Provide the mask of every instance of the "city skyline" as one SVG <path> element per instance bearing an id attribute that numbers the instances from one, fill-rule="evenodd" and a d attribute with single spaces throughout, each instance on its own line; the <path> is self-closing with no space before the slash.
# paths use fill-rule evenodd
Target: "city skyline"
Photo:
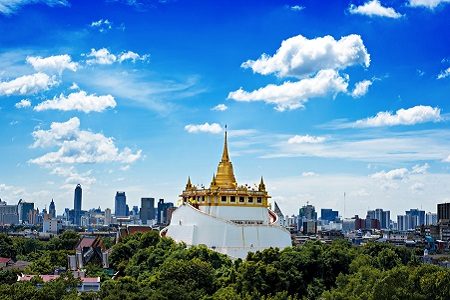
<path id="1" fill-rule="evenodd" d="M 40 0 L 0 4 L 0 77 L 0 163 L 4 171 L 0 176 L 0 198 L 14 205 L 21 199 L 43 209 L 53 198 L 59 215 L 65 207 L 73 207 L 73 191 L 78 183 L 83 187 L 82 210 L 97 207 L 114 209 L 114 197 L 117 191 L 126 191 L 128 207 L 140 205 L 141 198 L 152 197 L 176 203 L 189 175 L 193 184 L 208 185 L 220 156 L 225 123 L 229 131 L 229 150 L 238 184 L 257 184 L 262 175 L 269 193 L 286 215 L 298 214 L 298 209 L 308 202 L 317 208 L 333 208 L 343 215 L 345 194 L 345 218 L 379 208 L 391 210 L 391 219 L 414 207 L 435 213 L 437 203 L 450 202 L 450 137 L 448 121 L 450 82 L 450 36 L 445 34 L 450 28 L 450 6 L 444 1 L 342 1 L 324 4 L 311 1 L 230 2 L 200 3 L 193 1 L 99 1 L 92 4 L 69 1 Z"/>

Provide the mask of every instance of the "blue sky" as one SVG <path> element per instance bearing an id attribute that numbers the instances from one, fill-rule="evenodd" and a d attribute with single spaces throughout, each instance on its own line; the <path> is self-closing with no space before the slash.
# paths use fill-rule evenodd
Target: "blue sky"
<path id="1" fill-rule="evenodd" d="M 347 194 L 345 216 L 364 215 L 368 207 L 391 209 L 393 215 L 415 207 L 435 212 L 437 203 L 450 200 L 450 136 L 448 119 L 450 86 L 450 3 L 440 0 L 368 1 L 297 1 L 159 1 L 54 1 L 0 0 L 0 166 L 0 198 L 9 202 L 32 201 L 42 208 L 54 198 L 58 211 L 73 205 L 73 188 L 80 182 L 84 189 L 83 208 L 112 207 L 116 190 L 126 191 L 130 206 L 139 204 L 140 197 L 154 197 L 176 202 L 189 174 L 194 183 L 208 185 L 220 157 L 224 125 L 229 124 L 230 151 L 239 183 L 256 183 L 262 174 L 273 198 L 287 214 L 291 214 L 308 201 L 318 208 L 329 207 L 343 211 L 343 193 Z"/>

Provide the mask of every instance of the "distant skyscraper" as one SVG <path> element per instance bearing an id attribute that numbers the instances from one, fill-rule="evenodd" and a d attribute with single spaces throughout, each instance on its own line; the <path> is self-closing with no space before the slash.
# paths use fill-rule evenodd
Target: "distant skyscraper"
<path id="1" fill-rule="evenodd" d="M 385 211 L 382 209 L 379 208 L 374 210 L 369 210 L 367 213 L 367 218 L 365 219 L 376 219 L 379 221 L 381 230 L 382 229 L 389 229 L 390 223 L 390 211 Z"/>
<path id="2" fill-rule="evenodd" d="M 442 203 L 437 205 L 438 218 L 438 222 L 448 222 L 450 219 L 450 203 Z"/>
<path id="3" fill-rule="evenodd" d="M 164 203 L 164 199 L 159 199 L 157 211 L 157 223 L 160 224 L 167 224 L 168 220 L 167 215 L 167 209 L 174 206 L 173 203 L 170 202 Z"/>
<path id="4" fill-rule="evenodd" d="M 118 192 L 120 191 L 116 192 L 115 201 L 115 216 L 118 217 L 126 217 L 127 215 L 127 210 L 126 197 L 125 192 Z"/>
<path id="5" fill-rule="evenodd" d="M 22 198 L 19 202 L 18 206 L 19 214 L 19 222 L 22 223 L 27 223 L 32 224 L 32 223 L 29 218 L 29 216 L 30 212 L 34 210 L 34 203 L 30 203 L 24 202 L 23 203 Z"/>
<path id="6" fill-rule="evenodd" d="M 112 221 L 111 214 L 111 210 L 110 208 L 106 208 L 105 211 L 105 215 L 104 224 L 105 226 L 109 226 L 110 225 Z"/>
<path id="7" fill-rule="evenodd" d="M 50 217 L 54 219 L 55 217 L 56 219 L 56 213 L 55 204 L 53 200 L 53 198 L 49 206 L 49 211 Z"/>
<path id="8" fill-rule="evenodd" d="M 153 198 L 141 198 L 141 202 L 140 217 L 142 224 L 148 224 L 148 221 L 156 219 L 155 218 L 155 203 L 154 205 L 155 199 Z"/>
<path id="9" fill-rule="evenodd" d="M 321 209 L 321 219 L 322 221 L 326 221 L 330 222 L 331 221 L 335 221 L 338 217 L 338 211 L 335 211 L 331 209 Z"/>
<path id="10" fill-rule="evenodd" d="M 436 225 L 438 221 L 438 217 L 436 213 L 428 212 L 425 216 L 425 225 Z"/>
<path id="11" fill-rule="evenodd" d="M 78 184 L 75 189 L 74 196 L 74 222 L 72 222 L 76 225 L 81 225 L 81 217 L 82 197 L 82 189 L 80 184 Z"/>
<path id="12" fill-rule="evenodd" d="M 405 215 L 410 216 L 411 216 L 411 222 L 412 222 L 411 226 L 412 228 L 410 229 L 413 229 L 418 226 L 420 226 L 425 224 L 425 211 L 417 209 L 410 209 L 410 210 L 405 212 Z"/>

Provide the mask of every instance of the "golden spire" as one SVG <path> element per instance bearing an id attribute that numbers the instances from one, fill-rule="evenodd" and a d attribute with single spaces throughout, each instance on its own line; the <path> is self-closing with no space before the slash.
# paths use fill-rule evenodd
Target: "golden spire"
<path id="1" fill-rule="evenodd" d="M 216 177 L 214 173 L 212 179 L 210 186 L 212 188 L 216 187 Z"/>
<path id="2" fill-rule="evenodd" d="M 266 189 L 263 179 L 262 175 L 261 178 L 259 186 L 259 191 L 265 191 Z"/>
<path id="3" fill-rule="evenodd" d="M 189 190 L 192 189 L 192 184 L 191 183 L 190 176 L 188 176 L 188 179 L 185 190 Z"/>
<path id="4" fill-rule="evenodd" d="M 223 149 L 222 158 L 218 166 L 217 170 L 217 174 L 215 178 L 216 184 L 218 187 L 228 189 L 236 188 L 237 185 L 233 170 L 232 164 L 229 158 L 228 150 L 227 137 L 227 126 L 225 126 L 224 148 Z"/>

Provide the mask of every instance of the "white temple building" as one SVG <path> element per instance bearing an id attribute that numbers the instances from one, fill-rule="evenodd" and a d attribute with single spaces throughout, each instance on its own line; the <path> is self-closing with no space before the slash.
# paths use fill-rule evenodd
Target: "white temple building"
<path id="1" fill-rule="evenodd" d="M 183 242 L 190 246 L 203 244 L 214 250 L 234 258 L 246 258 L 248 253 L 272 247 L 284 248 L 292 245 L 290 233 L 283 227 L 279 225 L 278 215 L 269 209 L 268 200 L 269 196 L 262 178 L 258 188 L 252 188 L 247 185 L 238 185 L 235 178 L 232 164 L 229 158 L 227 142 L 227 132 L 225 132 L 225 139 L 222 157 L 217 169 L 217 173 L 213 176 L 209 189 L 192 185 L 189 177 L 185 190 L 181 193 L 182 203 L 172 214 L 170 225 L 161 231 L 161 235 L 170 237 L 179 242 Z"/>

